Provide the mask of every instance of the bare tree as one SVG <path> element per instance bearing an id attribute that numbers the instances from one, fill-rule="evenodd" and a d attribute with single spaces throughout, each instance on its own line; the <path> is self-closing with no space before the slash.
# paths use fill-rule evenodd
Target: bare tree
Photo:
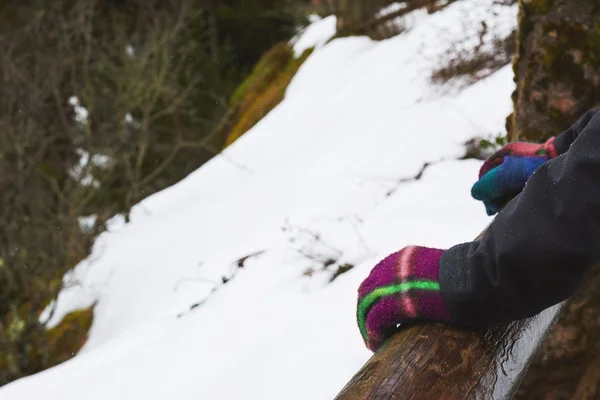
<path id="1" fill-rule="evenodd" d="M 62 275 L 87 255 L 93 236 L 102 230 L 107 219 L 116 213 L 128 213 L 132 206 L 148 195 L 173 183 L 217 153 L 220 146 L 219 131 L 213 127 L 227 107 L 224 88 L 215 85 L 221 72 L 211 60 L 209 46 L 203 37 L 201 8 L 194 6 L 194 0 L 171 0 L 160 2 L 127 1 L 118 3 L 98 0 L 45 2 L 38 1 L 0 3 L 0 85 L 4 94 L 0 98 L 0 346 L 0 384 L 41 370 L 55 364 L 45 329 L 38 316 L 62 288 Z M 90 228 L 81 228 L 78 218 L 95 214 L 97 222 Z"/>

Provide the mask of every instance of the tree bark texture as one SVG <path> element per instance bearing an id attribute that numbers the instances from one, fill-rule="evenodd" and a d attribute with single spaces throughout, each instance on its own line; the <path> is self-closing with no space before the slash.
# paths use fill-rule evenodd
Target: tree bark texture
<path id="1" fill-rule="evenodd" d="M 515 397 L 518 400 L 569 400 L 600 399 L 600 266 L 596 265 L 592 269 L 582 290 L 575 296 L 568 301 L 556 324 L 542 345 L 539 352 L 533 361 Z"/>
<path id="2" fill-rule="evenodd" d="M 600 0 L 520 0 L 518 45 L 516 56 L 513 63 L 517 88 L 513 95 L 515 110 L 507 122 L 510 139 L 538 141 L 556 134 L 567 127 L 588 109 L 600 103 Z"/>

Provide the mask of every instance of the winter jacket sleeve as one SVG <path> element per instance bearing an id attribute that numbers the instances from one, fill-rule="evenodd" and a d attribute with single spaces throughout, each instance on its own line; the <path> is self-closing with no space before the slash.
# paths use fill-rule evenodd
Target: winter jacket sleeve
<path id="1" fill-rule="evenodd" d="M 578 136 L 591 120 L 594 115 L 600 110 L 600 107 L 587 111 L 576 123 L 575 123 L 566 130 L 559 135 L 557 137 L 554 143 L 556 150 L 559 155 L 567 152 L 571 145 Z"/>
<path id="2" fill-rule="evenodd" d="M 600 259 L 600 113 L 588 114 L 564 133 L 560 143 L 567 151 L 542 165 L 529 179 L 523 191 L 500 212 L 479 241 L 460 244 L 447 250 L 440 259 L 440 287 L 443 298 L 454 322 L 476 328 L 485 328 L 532 316 L 568 298 L 578 290 L 590 266 Z"/>

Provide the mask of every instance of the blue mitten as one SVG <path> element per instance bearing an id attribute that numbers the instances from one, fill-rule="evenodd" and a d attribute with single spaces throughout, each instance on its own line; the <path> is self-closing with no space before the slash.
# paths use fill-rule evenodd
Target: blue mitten
<path id="1" fill-rule="evenodd" d="M 537 144 L 521 142 L 510 143 L 491 156 L 483 165 L 479 174 L 479 179 L 472 188 L 471 194 L 474 198 L 483 202 L 488 215 L 493 215 L 500 211 L 514 196 L 521 192 L 530 176 L 544 163 L 550 159 L 556 157 L 557 153 L 553 143 L 554 137 L 543 144 Z"/>

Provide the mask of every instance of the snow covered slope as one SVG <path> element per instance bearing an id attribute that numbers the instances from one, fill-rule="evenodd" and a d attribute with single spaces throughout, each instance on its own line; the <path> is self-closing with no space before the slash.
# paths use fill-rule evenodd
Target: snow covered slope
<path id="1" fill-rule="evenodd" d="M 514 87 L 510 65 L 463 91 L 443 91 L 428 84 L 431 71 L 454 41 L 475 36 L 483 20 L 489 25 L 488 34 L 507 35 L 516 23 L 516 7 L 494 6 L 492 0 L 459 1 L 433 16 L 419 11 L 407 16 L 408 32 L 381 43 L 358 37 L 335 40 L 314 51 L 292 82 L 283 102 L 253 129 L 220 155 L 178 184 L 137 204 L 129 224 L 117 222 L 97 240 L 92 256 L 78 266 L 69 278 L 71 283 L 60 295 L 52 323 L 57 323 L 68 311 L 96 303 L 94 322 L 86 346 L 74 359 L 40 374 L 17 381 L 0 389 L 1 400 L 142 399 L 245 399 L 268 400 L 332 399 L 369 356 L 354 322 L 356 288 L 380 258 L 408 244 L 448 247 L 471 239 L 489 222 L 482 205 L 471 199 L 469 193 L 481 162 L 473 160 L 460 161 L 466 139 L 500 133 L 511 108 L 510 95 Z M 295 44 L 302 47 L 324 42 L 332 27 L 332 19 L 321 21 Z M 330 283 L 331 275 L 344 263 L 356 266 Z M 429 163 L 420 180 L 412 179 Z"/>

